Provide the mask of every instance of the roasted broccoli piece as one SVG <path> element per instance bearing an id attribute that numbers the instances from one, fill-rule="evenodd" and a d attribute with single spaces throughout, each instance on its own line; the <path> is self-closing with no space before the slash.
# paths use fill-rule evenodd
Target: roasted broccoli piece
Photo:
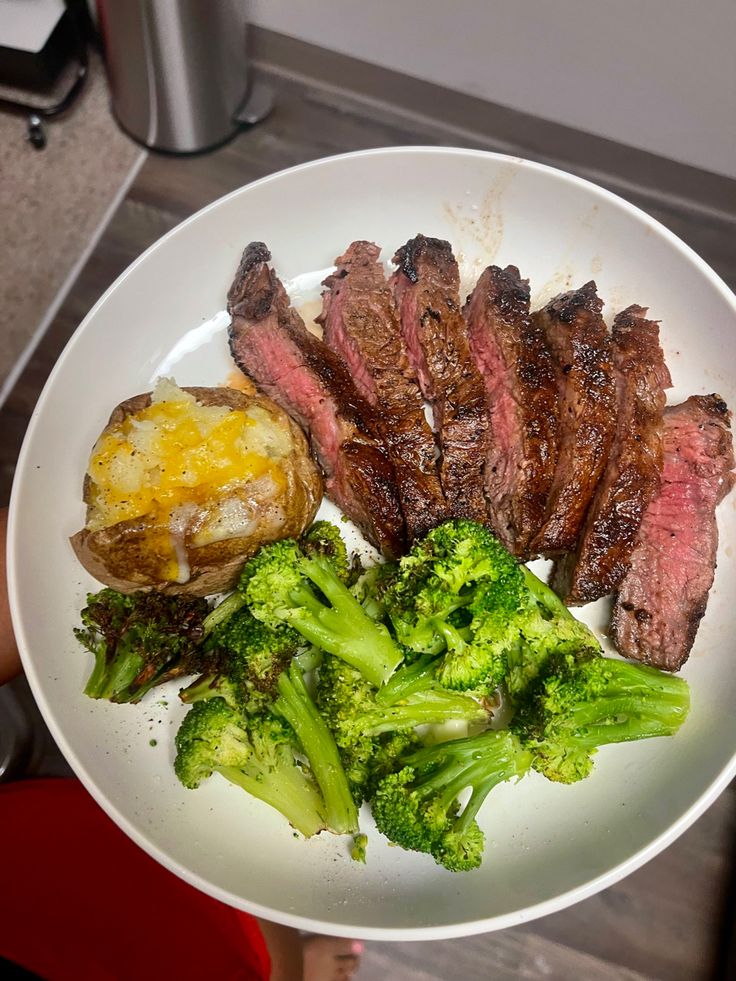
<path id="1" fill-rule="evenodd" d="M 380 698 L 383 694 L 406 669 L 400 669 L 385 688 L 377 690 L 358 672 L 337 658 L 327 655 L 321 664 L 317 689 L 317 703 L 321 714 L 334 736 L 355 799 L 358 804 L 367 797 L 377 774 L 382 775 L 392 769 L 398 753 L 414 742 L 413 733 L 417 726 L 442 723 L 452 720 L 481 724 L 488 722 L 488 713 L 484 707 L 468 695 L 443 689 L 428 672 L 405 694 L 401 685 L 393 689 L 391 699 Z M 388 739 L 391 734 L 403 734 L 399 740 Z"/>
<path id="2" fill-rule="evenodd" d="M 180 692 L 181 701 L 192 703 L 205 698 L 221 696 L 234 706 L 251 713 L 261 711 L 269 706 L 276 696 L 278 677 L 304 645 L 302 637 L 286 625 L 273 629 L 255 618 L 242 603 L 226 618 L 220 619 L 209 633 L 204 643 L 213 655 L 212 669 Z M 228 602 L 229 597 L 209 615 L 213 616 Z"/>
<path id="3" fill-rule="evenodd" d="M 352 574 L 352 566 L 348 555 L 346 546 L 338 527 L 327 520 L 321 520 L 314 523 L 301 537 L 300 544 L 303 553 L 308 557 L 320 555 L 326 557 L 331 563 L 337 575 L 341 581 L 348 583 Z"/>
<path id="4" fill-rule="evenodd" d="M 264 547 L 244 567 L 240 585 L 252 614 L 273 629 L 288 625 L 321 650 L 339 657 L 358 670 L 374 685 L 379 686 L 389 678 L 402 659 L 402 653 L 394 642 L 385 626 L 370 619 L 360 604 L 341 580 L 330 559 L 322 554 L 306 555 L 294 540 L 284 540 Z"/>
<path id="5" fill-rule="evenodd" d="M 533 767 L 551 780 L 566 783 L 576 782 L 590 774 L 598 747 L 606 744 L 674 734 L 686 719 L 689 708 L 689 689 L 685 680 L 650 667 L 602 657 L 579 661 L 570 654 L 557 667 L 555 673 L 540 680 L 520 703 L 510 725 L 534 756 Z"/>
<path id="6" fill-rule="evenodd" d="M 390 580 L 398 569 L 398 564 L 390 561 L 385 563 L 377 563 L 363 570 L 351 586 L 351 591 L 369 617 L 379 622 L 384 620 L 386 612 L 382 597 Z"/>
<path id="7" fill-rule="evenodd" d="M 513 703 L 525 693 L 536 679 L 555 671 L 558 664 L 563 664 L 569 659 L 581 661 L 600 656 L 601 646 L 591 630 L 576 618 L 552 590 L 526 567 L 522 567 L 529 600 L 525 612 L 524 622 L 520 626 L 520 642 L 512 647 L 508 653 L 505 687 Z"/>
<path id="8" fill-rule="evenodd" d="M 84 690 L 88 697 L 106 699 L 115 702 L 137 702 L 153 687 L 175 678 L 203 670 L 212 663 L 213 655 L 203 648 L 204 622 L 209 610 L 206 600 L 200 598 L 143 591 L 125 595 L 107 587 L 96 594 L 89 594 L 81 616 L 83 627 L 74 629 L 75 637 L 95 656 L 95 664 Z"/>
<path id="9" fill-rule="evenodd" d="M 185 787 L 194 789 L 214 772 L 218 772 L 232 782 L 275 808 L 299 831 L 308 837 L 326 828 L 322 797 L 312 777 L 296 759 L 294 734 L 283 720 L 270 714 L 247 716 L 238 712 L 222 698 L 215 697 L 195 704 L 186 715 L 175 738 L 177 752 L 174 764 L 176 774 Z"/>
<path id="10" fill-rule="evenodd" d="M 484 835 L 476 820 L 478 810 L 491 790 L 502 781 L 522 777 L 530 767 L 531 755 L 509 731 L 487 730 L 479 735 L 446 742 L 411 753 L 405 758 L 403 767 L 380 781 L 371 799 L 371 806 L 377 828 L 393 842 L 407 849 L 430 853 L 437 863 L 452 871 L 463 871 L 477 868 L 481 863 L 485 844 Z M 462 810 L 458 796 L 469 788 L 470 796 Z"/>
<path id="11" fill-rule="evenodd" d="M 358 831 L 358 813 L 333 735 L 317 709 L 307 689 L 299 666 L 292 662 L 289 670 L 282 673 L 278 680 L 279 696 L 274 704 L 274 711 L 283 717 L 292 728 L 307 759 L 324 798 L 326 823 L 329 829 L 338 834 L 354 833 Z"/>
<path id="12" fill-rule="evenodd" d="M 550 653 L 576 648 L 600 652 L 600 646 L 586 626 L 576 621 L 549 589 L 515 560 L 486 527 L 468 520 L 452 520 L 436 528 L 412 548 L 386 586 L 382 598 L 399 642 L 414 653 L 440 655 L 435 665 L 436 677 L 447 688 L 493 690 L 510 674 L 514 691 L 538 674 Z"/>

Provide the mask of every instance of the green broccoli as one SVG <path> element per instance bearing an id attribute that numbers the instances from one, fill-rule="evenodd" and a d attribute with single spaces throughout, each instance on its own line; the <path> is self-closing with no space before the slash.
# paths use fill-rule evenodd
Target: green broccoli
<path id="1" fill-rule="evenodd" d="M 600 656 L 601 646 L 591 630 L 584 624 L 576 619 L 555 593 L 526 567 L 522 567 L 529 599 L 523 624 L 520 629 L 520 642 L 511 648 L 507 657 L 506 689 L 513 703 L 524 694 L 537 678 L 554 672 L 558 663 L 563 663 L 569 657 L 580 661 Z"/>
<path id="2" fill-rule="evenodd" d="M 576 782 L 590 774 L 598 747 L 606 744 L 674 734 L 686 719 L 689 708 L 689 689 L 685 680 L 643 665 L 637 665 L 611 658 L 597 657 L 581 662 L 569 654 L 557 667 L 556 672 L 540 680 L 520 703 L 510 725 L 534 756 L 533 767 L 551 780 L 566 783 Z"/>
<path id="3" fill-rule="evenodd" d="M 436 677 L 445 687 L 463 690 L 476 689 L 492 691 L 511 674 L 511 686 L 514 692 L 537 675 L 551 653 L 574 648 L 600 652 L 600 646 L 586 626 L 576 621 L 549 589 L 515 560 L 486 527 L 468 520 L 452 520 L 435 529 L 413 547 L 387 585 L 382 597 L 398 641 L 414 654 L 441 655 L 436 663 Z"/>
<path id="4" fill-rule="evenodd" d="M 377 828 L 393 842 L 407 849 L 430 853 L 437 863 L 452 871 L 463 871 L 476 868 L 481 864 L 485 842 L 483 833 L 476 821 L 477 812 L 490 792 L 498 783 L 525 775 L 531 764 L 532 754 L 524 749 L 517 737 L 507 731 L 487 730 L 479 735 L 450 741 L 422 749 L 407 756 L 401 769 L 384 777 L 379 783 L 371 799 L 372 811 Z M 470 798 L 462 809 L 458 797 L 469 788 Z"/>
<path id="5" fill-rule="evenodd" d="M 387 562 L 383 563 L 377 563 L 363 570 L 351 587 L 351 591 L 370 618 L 380 622 L 384 620 L 386 612 L 382 597 L 388 583 L 395 573 L 398 567 L 398 563 Z"/>
<path id="6" fill-rule="evenodd" d="M 300 545 L 303 553 L 308 557 L 319 555 L 326 557 L 331 563 L 339 579 L 345 583 L 349 583 L 352 573 L 352 568 L 345 543 L 338 527 L 325 519 L 316 522 L 301 536 Z"/>
<path id="7" fill-rule="evenodd" d="M 366 863 L 366 851 L 368 840 L 366 835 L 361 833 L 354 836 L 353 843 L 351 850 L 351 858 L 355 861 L 364 864 Z"/>
<path id="8" fill-rule="evenodd" d="M 333 735 L 317 709 L 307 689 L 299 666 L 292 662 L 288 671 L 282 672 L 277 682 L 279 695 L 273 706 L 274 711 L 285 719 L 294 731 L 322 793 L 325 803 L 325 815 L 328 828 L 339 835 L 358 832 L 358 813 Z"/>
<path id="9" fill-rule="evenodd" d="M 307 837 L 325 829 L 324 802 L 312 777 L 295 758 L 293 733 L 281 719 L 270 715 L 244 716 L 218 696 L 195 704 L 186 715 L 175 738 L 177 752 L 174 764 L 176 774 L 185 787 L 194 789 L 214 772 L 218 772 L 230 781 L 278 810 L 296 829 Z"/>
<path id="10" fill-rule="evenodd" d="M 153 687 L 175 678 L 200 671 L 211 665 L 214 656 L 201 646 L 209 605 L 201 598 L 142 591 L 126 595 L 107 588 L 95 594 L 89 594 L 81 616 L 83 627 L 74 629 L 75 637 L 95 656 L 95 664 L 84 690 L 88 697 L 106 699 L 115 702 L 137 702 Z"/>
<path id="11" fill-rule="evenodd" d="M 365 799 L 377 773 L 382 775 L 393 767 L 394 757 L 414 738 L 388 739 L 389 734 L 411 734 L 418 726 L 455 720 L 481 724 L 488 722 L 488 712 L 482 705 L 466 694 L 446 690 L 439 685 L 430 674 L 425 672 L 420 682 L 414 679 L 410 693 L 401 682 L 401 676 L 407 669 L 401 668 L 384 688 L 378 690 L 358 672 L 337 658 L 327 655 L 321 664 L 317 689 L 317 703 L 321 714 L 334 736 L 356 803 Z M 390 698 L 382 698 L 387 689 L 391 690 Z"/>
<path id="12" fill-rule="evenodd" d="M 253 713 L 267 708 L 276 696 L 278 678 L 304 643 L 297 632 L 286 626 L 273 629 L 255 618 L 245 606 L 232 604 L 234 611 L 226 618 L 220 619 L 210 631 L 204 643 L 214 654 L 212 669 L 180 692 L 181 701 L 192 703 L 205 698 L 222 696 L 235 707 Z M 211 617 L 229 602 L 229 597 L 212 612 Z"/>
<path id="13" fill-rule="evenodd" d="M 273 629 L 288 625 L 321 650 L 339 657 L 358 670 L 374 685 L 379 686 L 387 680 L 402 660 L 402 654 L 385 627 L 369 618 L 359 603 L 339 577 L 330 559 L 320 553 L 307 557 L 294 540 L 284 540 L 264 547 L 245 565 L 241 580 L 241 587 L 253 615 Z"/>

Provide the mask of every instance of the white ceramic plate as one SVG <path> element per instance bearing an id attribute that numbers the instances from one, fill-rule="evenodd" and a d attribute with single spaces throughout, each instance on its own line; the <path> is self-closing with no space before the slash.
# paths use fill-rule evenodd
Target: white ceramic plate
<path id="1" fill-rule="evenodd" d="M 690 825 L 736 774 L 736 674 L 732 671 L 735 497 L 720 509 L 721 546 L 717 578 L 691 659 L 682 672 L 692 686 L 692 715 L 677 737 L 608 748 L 599 754 L 595 775 L 574 787 L 554 785 L 536 774 L 493 792 L 481 814 L 489 845 L 482 869 L 465 875 L 445 872 L 428 857 L 389 847 L 365 820 L 369 838 L 367 866 L 350 861 L 346 839 L 295 840 L 279 815 L 215 776 L 195 792 L 183 790 L 172 773 L 173 736 L 183 713 L 173 684 L 136 707 L 94 702 L 81 695 L 92 662 L 71 636 L 87 590 L 99 588 L 76 563 L 67 538 L 84 524 L 80 490 L 89 450 L 116 402 L 150 387 L 159 374 L 173 375 L 180 384 L 222 384 L 230 373 L 223 303 L 242 249 L 252 238 L 265 240 L 298 306 L 311 307 L 324 271 L 355 237 L 381 243 L 386 257 L 418 231 L 452 241 L 468 288 L 487 263 L 516 264 L 531 281 L 534 303 L 594 276 L 608 317 L 632 302 L 641 303 L 662 323 L 662 340 L 674 382 L 670 401 L 716 390 L 736 406 L 736 300 L 722 282 L 691 250 L 650 217 L 608 192 L 567 174 L 512 157 L 455 149 L 397 148 L 324 159 L 263 179 L 212 204 L 164 237 L 126 271 L 87 316 L 57 363 L 31 420 L 13 489 L 9 550 L 12 612 L 26 671 L 43 715 L 63 752 L 87 788 L 122 829 L 160 862 L 205 892 L 240 908 L 292 925 L 334 934 L 383 939 L 448 937 L 493 930 L 558 910 L 611 884 L 656 854 Z M 602 603 L 584 611 L 589 622 L 602 628 L 606 612 Z"/>

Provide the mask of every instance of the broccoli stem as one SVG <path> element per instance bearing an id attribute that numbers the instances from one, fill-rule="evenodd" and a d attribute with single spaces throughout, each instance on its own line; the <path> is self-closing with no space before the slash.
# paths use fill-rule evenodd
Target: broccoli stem
<path id="1" fill-rule="evenodd" d="M 300 567 L 306 577 L 317 586 L 331 605 L 326 607 L 306 588 L 293 590 L 291 597 L 298 607 L 290 612 L 288 622 L 306 639 L 323 650 L 340 658 L 362 673 L 366 679 L 377 687 L 384 684 L 400 664 L 402 655 L 384 626 L 371 620 L 347 588 L 337 578 L 329 563 L 321 555 L 303 560 Z"/>
<path id="2" fill-rule="evenodd" d="M 277 769 L 266 777 L 261 774 L 257 777 L 250 776 L 237 767 L 222 766 L 214 768 L 228 780 L 279 811 L 297 831 L 308 837 L 318 833 L 324 828 L 325 822 L 321 812 L 322 802 L 318 791 L 303 774 L 291 767 Z"/>
<path id="3" fill-rule="evenodd" d="M 217 689 L 216 684 L 218 678 L 218 674 L 208 674 L 202 676 L 186 687 L 180 690 L 179 695 L 180 700 L 186 704 L 193 704 L 204 699 L 217 696 L 221 694 Z"/>
<path id="4" fill-rule="evenodd" d="M 444 808 L 448 809 L 465 788 L 471 787 L 471 795 L 456 823 L 456 829 L 461 833 L 470 827 L 486 797 L 496 785 L 512 778 L 523 776 L 531 767 L 532 753 L 522 749 L 518 738 L 507 731 L 489 730 L 481 734 L 422 749 L 408 756 L 405 763 L 419 773 L 426 770 L 429 775 L 417 777 L 413 789 L 424 798 L 439 793 Z"/>
<path id="5" fill-rule="evenodd" d="M 427 689 L 433 683 L 436 665 L 436 658 L 432 655 L 424 655 L 412 664 L 405 665 L 398 669 L 390 679 L 376 694 L 376 702 L 381 705 L 390 706 L 416 692 Z"/>
<path id="6" fill-rule="evenodd" d="M 358 814 L 333 736 L 315 706 L 305 686 L 302 674 L 293 663 L 288 672 L 283 672 L 278 681 L 279 696 L 274 705 L 275 710 L 287 721 L 294 731 L 304 751 L 324 798 L 326 810 L 325 816 L 329 828 L 338 834 L 350 834 L 358 831 Z"/>
<path id="7" fill-rule="evenodd" d="M 212 631 L 236 612 L 246 603 L 244 594 L 240 591 L 236 591 L 231 594 L 209 613 L 203 622 L 203 636 L 207 637 Z"/>
<path id="8" fill-rule="evenodd" d="M 124 698 L 122 694 L 134 680 L 140 672 L 143 666 L 143 658 L 137 653 L 123 647 L 116 655 L 112 662 L 104 663 L 100 666 L 99 659 L 95 655 L 96 663 L 91 676 L 84 690 L 88 697 L 119 701 L 131 701 L 131 698 Z M 136 692 L 136 696 L 140 697 L 155 683 L 153 682 L 140 692 Z"/>
<path id="9" fill-rule="evenodd" d="M 591 748 L 610 743 L 673 734 L 679 729 L 689 709 L 689 690 L 681 678 L 665 674 L 647 666 L 634 665 L 612 659 L 606 661 L 607 682 L 603 691 L 593 698 L 582 701 L 571 709 L 570 718 L 577 733 L 575 741 L 581 747 Z"/>
<path id="10" fill-rule="evenodd" d="M 480 704 L 470 697 L 461 693 L 440 690 L 424 693 L 419 693 L 405 703 L 391 705 L 382 710 L 379 719 L 371 725 L 368 715 L 366 735 L 373 736 L 386 732 L 415 727 L 421 725 L 454 720 L 472 722 L 483 722 L 487 720 L 488 714 Z"/>
<path id="11" fill-rule="evenodd" d="M 92 698 L 103 698 L 108 667 L 106 656 L 106 644 L 103 642 L 98 644 L 94 645 L 94 657 L 95 661 L 93 670 L 84 688 L 84 694 Z"/>
<path id="12" fill-rule="evenodd" d="M 554 616 L 566 619 L 574 619 L 573 615 L 556 593 L 525 566 L 520 566 L 527 587 L 541 606 Z"/>

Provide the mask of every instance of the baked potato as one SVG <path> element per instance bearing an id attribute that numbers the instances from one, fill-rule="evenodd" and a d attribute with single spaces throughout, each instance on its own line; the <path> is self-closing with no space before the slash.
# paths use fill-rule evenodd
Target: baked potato
<path id="1" fill-rule="evenodd" d="M 233 588 L 244 561 L 266 542 L 299 535 L 312 521 L 322 496 L 321 476 L 311 457 L 304 434 L 277 405 L 265 397 L 228 388 L 178 388 L 171 380 L 161 379 L 153 392 L 136 396 L 118 404 L 93 448 L 83 486 L 83 499 L 87 507 L 85 527 L 70 539 L 79 561 L 97 580 L 124 593 L 151 587 L 164 592 L 203 596 Z"/>

